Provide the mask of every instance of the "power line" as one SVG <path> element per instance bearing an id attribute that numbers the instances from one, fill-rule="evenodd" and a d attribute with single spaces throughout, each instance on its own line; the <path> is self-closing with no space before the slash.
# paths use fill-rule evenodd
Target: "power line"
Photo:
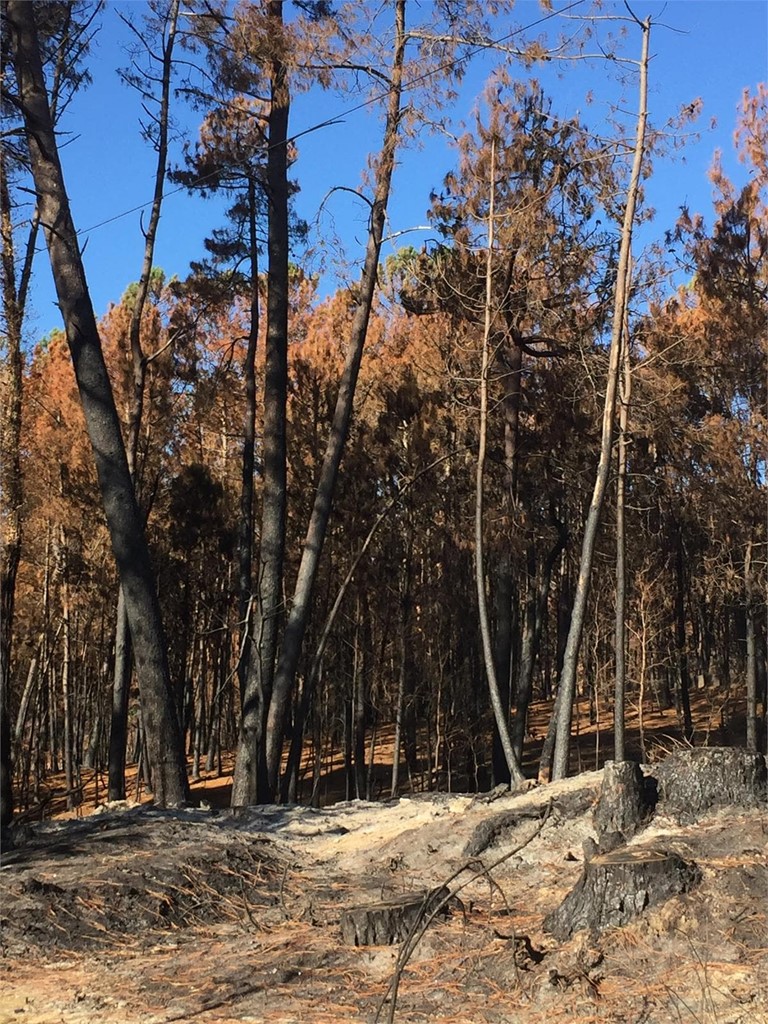
<path id="1" fill-rule="evenodd" d="M 481 52 L 494 49 L 516 36 L 526 32 L 560 15 L 567 13 L 584 2 L 584 0 L 573 0 L 566 6 L 556 11 L 552 11 L 523 27 L 515 29 L 496 39 L 479 43 L 461 56 L 446 62 L 417 76 L 402 88 L 403 93 L 410 91 L 417 85 L 436 75 L 448 70 L 471 59 Z M 324 128 L 344 123 L 346 117 L 379 102 L 388 96 L 386 89 L 357 104 L 343 110 L 338 114 L 315 124 L 292 135 L 284 142 L 271 144 L 264 148 L 265 153 L 280 146 L 292 144 L 302 137 Z M 144 210 L 151 206 L 154 200 L 149 200 L 102 220 L 84 229 L 80 229 L 77 233 L 85 235 L 133 214 Z M 186 185 L 182 185 L 162 194 L 163 201 L 181 192 L 189 191 L 203 184 L 218 174 L 217 169 Z"/>

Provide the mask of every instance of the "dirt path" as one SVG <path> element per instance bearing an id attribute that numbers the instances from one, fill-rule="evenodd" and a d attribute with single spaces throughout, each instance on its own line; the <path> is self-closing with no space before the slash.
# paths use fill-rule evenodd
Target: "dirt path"
<path id="1" fill-rule="evenodd" d="M 542 921 L 577 880 L 582 866 L 582 841 L 592 833 L 589 809 L 602 776 L 593 773 L 529 793 L 497 799 L 431 795 L 382 804 L 347 803 L 317 811 L 305 808 L 252 809 L 246 812 L 164 812 L 135 808 L 35 827 L 0 872 L 3 957 L 0 961 L 0 1024 L 87 1024 L 170 1024 L 174 1022 L 373 1022 L 392 975 L 398 947 L 349 947 L 340 942 L 339 917 L 345 907 L 438 886 L 464 865 L 451 887 L 464 886 L 448 920 L 431 926 L 402 977 L 395 1020 L 401 1024 L 430 1021 L 500 1024 L 587 1024 L 597 1020 L 623 1024 L 763 1024 L 768 1021 L 768 812 L 721 813 L 685 830 L 659 819 L 634 842 L 662 846 L 698 862 L 704 874 L 699 888 L 592 942 L 582 934 L 563 946 L 542 931 Z M 501 820 L 494 843 L 472 860 L 467 851 L 490 838 Z"/>

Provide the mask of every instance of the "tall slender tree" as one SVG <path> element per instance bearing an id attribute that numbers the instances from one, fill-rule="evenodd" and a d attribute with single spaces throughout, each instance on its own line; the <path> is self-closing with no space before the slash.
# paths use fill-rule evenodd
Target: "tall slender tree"
<path id="1" fill-rule="evenodd" d="M 603 414 L 599 463 L 584 530 L 578 576 L 555 713 L 556 731 L 552 776 L 556 780 L 567 776 L 569 760 L 571 725 L 579 656 L 586 612 L 597 533 L 609 477 L 612 457 L 616 403 L 619 384 L 620 362 L 633 231 L 641 178 L 646 136 L 649 48 L 651 20 L 648 16 L 643 22 L 636 20 L 642 30 L 642 53 L 639 62 L 639 103 L 633 161 L 624 212 L 619 259 L 616 276 L 613 318 Z"/>
<path id="2" fill-rule="evenodd" d="M 159 59 L 159 96 L 147 95 L 145 80 L 137 82 L 135 73 L 127 79 L 142 89 L 144 110 L 152 100 L 158 106 L 144 130 L 157 152 L 153 198 L 145 238 L 142 266 L 137 286 L 133 295 L 129 337 L 133 384 L 129 408 L 126 451 L 129 470 L 136 490 L 137 486 L 137 458 L 144 410 L 148 361 L 141 339 L 143 317 L 149 292 L 167 170 L 173 59 L 179 12 L 179 0 L 172 0 L 155 11 L 144 29 L 161 40 L 162 47 Z M 125 768 L 129 696 L 132 661 L 130 636 L 125 598 L 121 588 L 118 595 L 116 616 L 115 661 L 110 729 L 108 797 L 111 801 L 125 799 Z M 150 62 L 153 42 L 138 27 L 129 22 Z"/>
<path id="3" fill-rule="evenodd" d="M 16 72 L 19 107 L 23 116 L 39 210 L 85 418 L 94 456 L 111 539 L 125 598 L 137 666 L 148 755 L 153 774 L 154 797 L 160 805 L 180 805 L 187 797 L 186 765 L 173 695 L 159 605 L 147 542 L 133 488 L 122 436 L 86 279 L 76 231 L 71 216 L 44 77 L 33 4 L 7 0 L 7 24 Z"/>
<path id="4" fill-rule="evenodd" d="M 489 189 L 484 321 L 481 354 L 479 429 L 479 440 L 476 473 L 475 502 L 475 568 L 480 624 L 486 673 L 494 716 L 511 779 L 515 786 L 520 786 L 525 778 L 510 737 L 507 710 L 503 703 L 496 673 L 487 602 L 484 557 L 484 481 L 488 427 L 488 380 L 490 360 L 489 350 L 495 312 L 493 308 L 494 227 L 497 162 L 496 161 L 497 125 L 490 126 L 490 148 L 488 178 Z"/>
<path id="5" fill-rule="evenodd" d="M 246 804 L 269 799 L 265 737 L 267 716 L 272 693 L 275 660 L 282 616 L 287 488 L 286 412 L 288 363 L 289 249 L 289 196 L 288 169 L 290 161 L 288 130 L 290 107 L 290 89 L 286 62 L 288 41 L 284 34 L 282 3 L 270 0 L 266 12 L 270 49 L 265 66 L 269 85 L 269 99 L 266 120 L 266 161 L 265 188 L 268 210 L 266 339 L 264 393 L 263 487 L 254 642 L 250 655 L 242 698 L 242 723 L 233 783 L 232 804 Z"/>
<path id="6" fill-rule="evenodd" d="M 374 197 L 371 209 L 365 259 L 360 282 L 357 289 L 357 308 L 353 321 L 331 429 L 304 546 L 269 705 L 265 748 L 268 792 L 273 795 L 277 792 L 283 741 L 293 687 L 311 609 L 311 600 L 332 506 L 337 477 L 349 430 L 356 386 L 374 298 L 386 211 L 395 163 L 395 155 L 399 136 L 406 41 L 405 0 L 395 0 L 395 34 L 387 100 L 387 111 L 381 152 L 376 163 Z"/>
<path id="7" fill-rule="evenodd" d="M 16 585 L 23 535 L 23 495 L 20 459 L 22 422 L 23 326 L 40 222 L 36 204 L 27 223 L 27 235 L 21 246 L 23 257 L 18 259 L 13 213 L 12 180 L 29 162 L 23 139 L 14 139 L 14 133 L 8 132 L 0 149 L 0 237 L 2 241 L 0 268 L 5 349 L 0 369 L 0 558 L 0 823 L 4 828 L 10 819 L 11 795 L 11 746 L 9 736 L 9 687 L 13 661 L 12 643 Z M 51 91 L 51 117 L 55 124 L 76 91 L 91 80 L 83 61 L 88 52 L 98 5 L 54 2 L 40 11 L 43 62 L 50 69 Z M 0 15 L 0 87 L 4 118 L 18 114 L 10 100 L 13 71 L 8 34 L 5 30 L 6 11 L 4 3 Z"/>

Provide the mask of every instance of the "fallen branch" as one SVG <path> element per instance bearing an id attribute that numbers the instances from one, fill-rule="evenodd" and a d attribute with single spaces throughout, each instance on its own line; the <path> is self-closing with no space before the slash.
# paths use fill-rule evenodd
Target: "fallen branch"
<path id="1" fill-rule="evenodd" d="M 485 865 L 478 857 L 473 857 L 464 863 L 440 885 L 428 893 L 424 900 L 421 912 L 413 924 L 410 934 L 401 947 L 389 985 L 381 1000 L 373 1024 L 378 1024 L 386 1004 L 389 999 L 389 1011 L 387 1017 L 387 1024 L 393 1024 L 395 1016 L 399 986 L 402 974 L 423 936 L 432 922 L 453 900 L 457 899 L 459 893 L 480 878 L 489 878 L 491 872 L 527 846 L 540 834 L 549 818 L 552 808 L 551 799 L 538 825 L 524 841 L 497 859 L 491 865 Z M 475 870 L 470 877 L 453 891 L 448 887 L 463 873 L 472 869 L 478 862 L 481 866 L 480 870 Z M 441 892 L 446 893 L 435 902 L 434 895 Z"/>

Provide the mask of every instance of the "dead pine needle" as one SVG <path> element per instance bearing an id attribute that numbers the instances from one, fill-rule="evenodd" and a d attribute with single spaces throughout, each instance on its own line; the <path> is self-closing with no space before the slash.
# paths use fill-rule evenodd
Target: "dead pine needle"
<path id="1" fill-rule="evenodd" d="M 537 826 L 525 840 L 497 859 L 490 865 L 486 865 L 478 858 L 473 858 L 462 865 L 446 879 L 444 883 L 430 891 L 424 899 L 421 910 L 399 952 L 388 987 L 381 1000 L 373 1024 L 379 1024 L 385 1007 L 390 1002 L 385 1024 L 394 1024 L 400 982 L 405 968 L 431 923 L 457 897 L 459 893 L 480 878 L 488 879 L 491 872 L 527 846 L 541 833 L 551 814 L 552 804 L 550 800 Z M 475 870 L 467 880 L 453 890 L 450 889 L 451 884 L 462 874 L 472 869 L 479 861 L 481 866 L 480 870 Z M 435 900 L 436 894 L 446 893 Z"/>

